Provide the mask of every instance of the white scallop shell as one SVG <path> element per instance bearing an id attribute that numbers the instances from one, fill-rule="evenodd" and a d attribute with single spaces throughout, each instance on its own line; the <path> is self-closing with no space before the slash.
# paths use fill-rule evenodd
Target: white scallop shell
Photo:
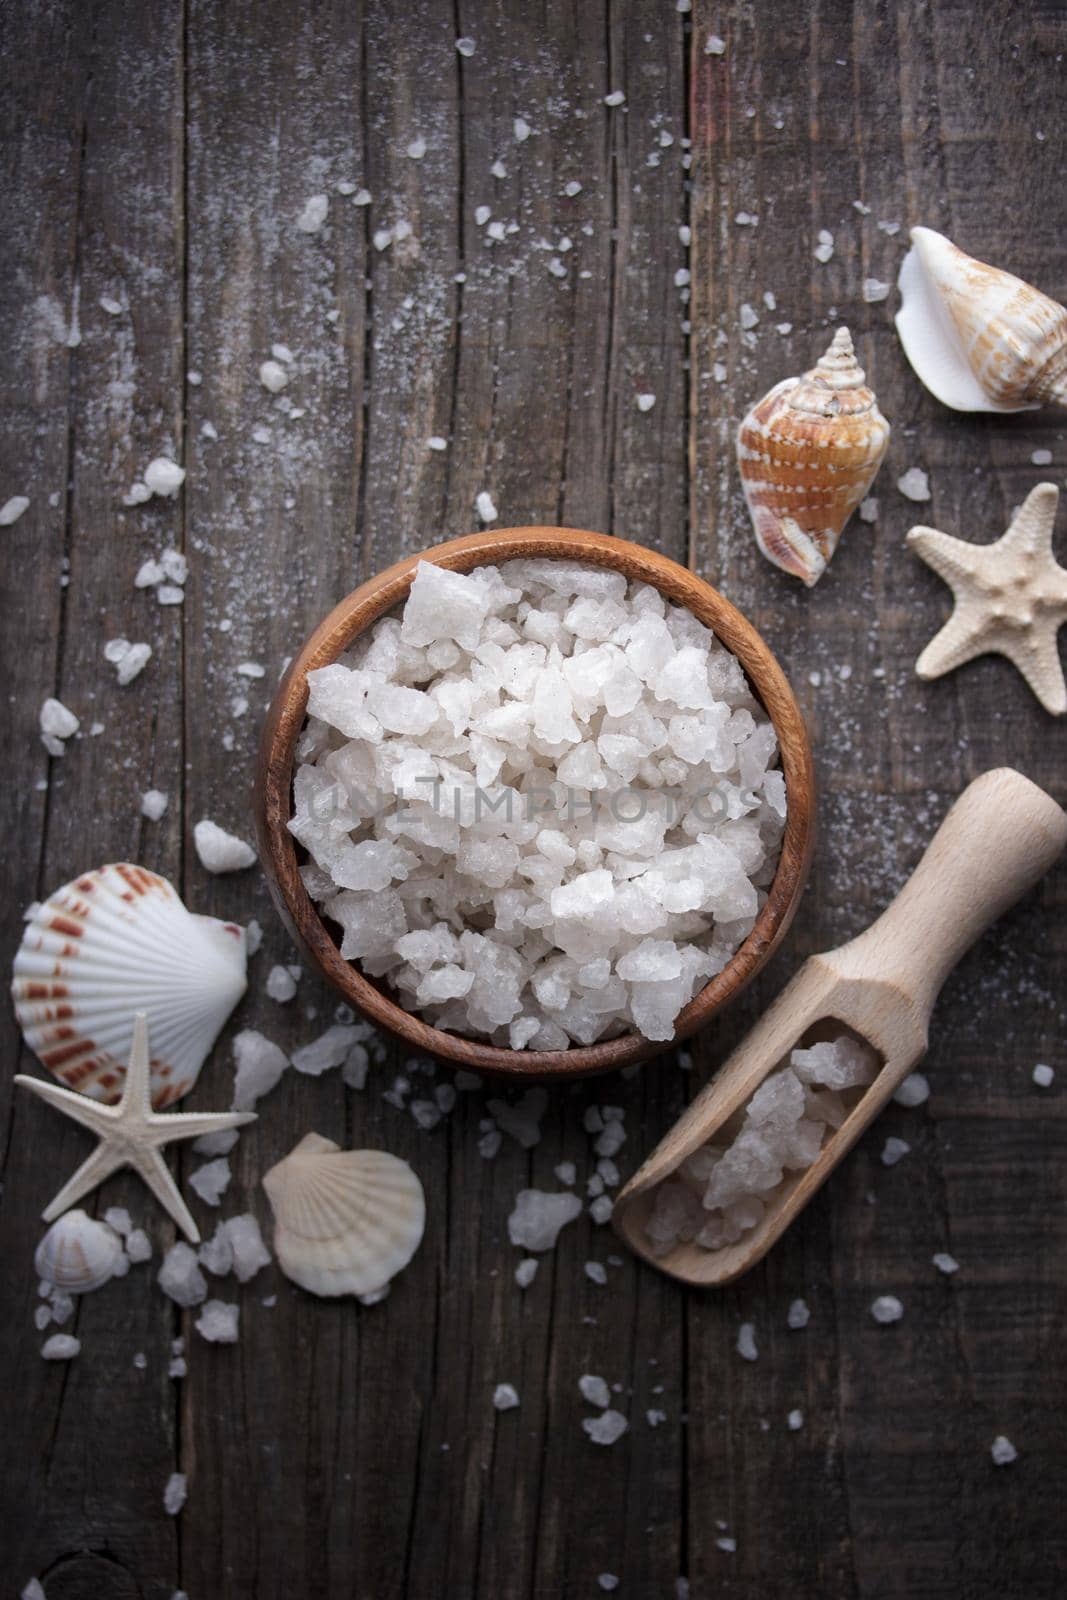
<path id="1" fill-rule="evenodd" d="M 1067 309 L 1021 279 L 967 255 L 945 237 L 926 227 L 911 229 L 912 247 L 903 261 L 899 277 L 902 304 L 895 321 L 906 356 L 922 382 L 944 404 L 960 411 L 1011 412 L 1034 408 L 1045 402 L 1067 405 Z"/>
<path id="2" fill-rule="evenodd" d="M 425 1219 L 425 1201 L 421 1183 L 408 1163 L 381 1150 L 345 1151 L 329 1140 L 310 1132 L 290 1154 L 268 1171 L 262 1180 L 276 1218 L 274 1245 L 279 1264 L 288 1277 L 310 1292 L 322 1296 L 376 1294 L 411 1260 L 422 1238 Z"/>
<path id="3" fill-rule="evenodd" d="M 141 867 L 124 863 L 106 865 L 65 885 L 34 910 L 15 959 L 12 992 L 16 1015 L 27 1042 L 45 1066 L 70 1088 L 109 1103 L 119 1099 L 132 1046 L 133 1017 L 139 1012 L 147 1014 L 152 1048 L 152 1101 L 157 1110 L 175 1101 L 190 1090 L 222 1026 L 246 987 L 245 934 L 240 926 L 189 913 L 171 883 Z"/>
<path id="4" fill-rule="evenodd" d="M 90 1217 L 82 1209 L 67 1211 L 46 1232 L 36 1250 L 34 1261 L 37 1276 L 69 1294 L 87 1293 L 100 1287 L 112 1277 L 124 1254 L 121 1238 L 111 1227 Z"/>

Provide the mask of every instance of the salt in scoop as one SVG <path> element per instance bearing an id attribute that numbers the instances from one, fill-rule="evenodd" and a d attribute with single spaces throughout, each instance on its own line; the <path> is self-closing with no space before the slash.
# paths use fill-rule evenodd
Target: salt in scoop
<path id="1" fill-rule="evenodd" d="M 811 957 L 622 1191 L 612 1216 L 616 1230 L 634 1251 L 678 1280 L 705 1287 L 728 1283 L 752 1267 L 776 1241 L 874 1119 L 926 1052 L 931 1011 L 946 977 L 980 934 L 1041 878 L 1067 846 L 1067 815 L 1044 791 L 1013 769 L 1000 767 L 975 779 L 951 808 L 906 885 L 872 926 L 842 948 Z M 716 1250 L 681 1241 L 666 1255 L 657 1255 L 646 1230 L 658 1187 L 741 1111 L 761 1084 L 797 1047 L 853 1034 L 877 1053 L 881 1067 L 837 1130 L 831 1129 L 812 1165 L 789 1174 L 769 1196 L 761 1220 L 738 1241 Z"/>

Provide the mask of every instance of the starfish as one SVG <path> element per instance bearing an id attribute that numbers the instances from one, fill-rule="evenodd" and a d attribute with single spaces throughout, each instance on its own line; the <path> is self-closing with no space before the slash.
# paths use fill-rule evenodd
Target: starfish
<path id="1" fill-rule="evenodd" d="M 132 1049 L 121 1100 L 113 1106 L 50 1083 L 18 1073 L 15 1080 L 96 1134 L 98 1146 L 41 1215 L 49 1223 L 120 1168 L 128 1166 L 136 1170 L 156 1198 L 193 1244 L 201 1237 L 163 1158 L 160 1148 L 175 1140 L 187 1139 L 243 1125 L 257 1118 L 253 1112 L 205 1113 L 157 1113 L 151 1107 L 151 1077 L 146 1014 L 138 1012 L 134 1021 Z"/>
<path id="2" fill-rule="evenodd" d="M 1060 490 L 1052 483 L 1040 483 L 1029 494 L 1000 540 L 980 547 L 925 526 L 912 527 L 906 539 L 909 547 L 950 585 L 956 601 L 952 616 L 915 662 L 917 675 L 924 679 L 934 679 L 983 653 L 1003 654 L 1014 663 L 1044 708 L 1055 716 L 1067 712 L 1067 689 L 1057 647 L 1057 630 L 1067 619 L 1067 571 L 1054 560 L 1051 543 Z"/>

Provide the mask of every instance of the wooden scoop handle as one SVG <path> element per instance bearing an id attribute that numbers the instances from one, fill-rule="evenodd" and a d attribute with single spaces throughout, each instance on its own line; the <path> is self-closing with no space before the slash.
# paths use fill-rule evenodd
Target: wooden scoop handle
<path id="1" fill-rule="evenodd" d="M 984 930 L 1038 881 L 1067 846 L 1067 814 L 1040 788 L 1011 767 L 990 770 L 972 782 L 951 808 L 907 883 L 883 914 L 858 938 L 822 958 L 840 977 L 885 982 L 904 991 L 922 1018 L 927 1019 L 947 975 Z"/>

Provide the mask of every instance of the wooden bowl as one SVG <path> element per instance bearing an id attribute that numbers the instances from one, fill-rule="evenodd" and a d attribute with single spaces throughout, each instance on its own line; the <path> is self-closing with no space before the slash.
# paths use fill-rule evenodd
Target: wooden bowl
<path id="1" fill-rule="evenodd" d="M 288 928 L 309 959 L 354 1008 L 401 1039 L 411 1051 L 429 1054 L 477 1072 L 523 1078 L 582 1076 L 612 1070 L 653 1057 L 703 1027 L 762 967 L 787 931 L 806 881 L 814 840 L 814 775 L 808 733 L 786 677 L 758 632 L 729 602 L 699 577 L 652 550 L 594 532 L 536 526 L 490 531 L 446 542 L 397 563 L 347 596 L 314 631 L 291 664 L 275 696 L 261 735 L 255 801 L 260 858 L 276 905 Z M 334 662 L 366 628 L 405 599 L 420 559 L 458 571 L 519 558 L 566 558 L 619 572 L 658 588 L 668 600 L 693 612 L 739 660 L 777 732 L 787 793 L 787 822 L 775 877 L 753 929 L 727 965 L 679 1013 L 674 1041 L 654 1042 L 634 1033 L 560 1051 L 515 1051 L 435 1028 L 398 1004 L 383 987 L 341 956 L 337 941 L 306 892 L 300 876 L 296 844 L 288 830 L 295 745 L 306 716 L 308 672 Z"/>

